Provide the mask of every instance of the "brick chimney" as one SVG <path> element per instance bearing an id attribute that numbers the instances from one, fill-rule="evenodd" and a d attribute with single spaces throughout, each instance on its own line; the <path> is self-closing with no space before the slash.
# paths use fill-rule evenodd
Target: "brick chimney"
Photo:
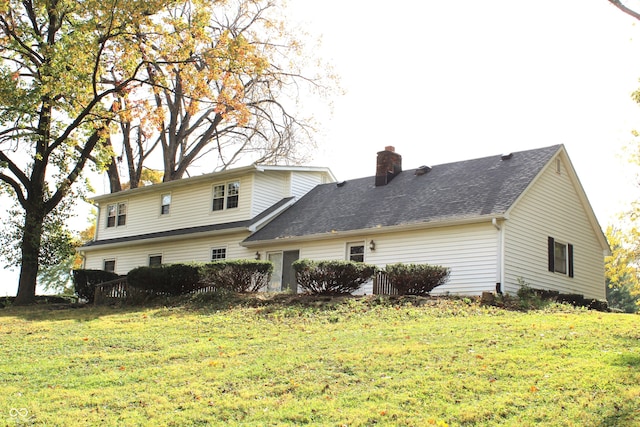
<path id="1" fill-rule="evenodd" d="M 375 180 L 375 186 L 383 186 L 390 182 L 392 179 L 402 171 L 402 156 L 395 152 L 395 147 L 391 146 L 386 146 L 384 150 L 377 153 L 376 175 Z"/>

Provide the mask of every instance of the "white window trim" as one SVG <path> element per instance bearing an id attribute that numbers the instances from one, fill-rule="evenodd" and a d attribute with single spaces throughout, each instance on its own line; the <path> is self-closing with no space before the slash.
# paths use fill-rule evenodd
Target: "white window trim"
<path id="1" fill-rule="evenodd" d="M 228 259 L 228 248 L 225 246 L 211 246 L 209 252 L 209 258 L 211 262 L 219 261 Z M 215 250 L 224 250 L 224 258 L 219 258 L 213 259 L 213 251 Z"/>
<path id="2" fill-rule="evenodd" d="M 173 199 L 171 191 L 166 193 L 162 193 L 160 196 L 160 217 L 168 217 L 171 215 Z M 165 206 L 164 202 L 164 198 L 165 196 L 169 196 L 168 212 L 166 213 L 163 212 L 163 207 Z"/>
<path id="3" fill-rule="evenodd" d="M 104 224 L 106 229 L 112 229 L 126 227 L 127 225 L 129 214 L 129 204 L 128 200 L 122 200 L 124 201 L 119 201 L 107 204 L 105 212 L 106 212 L 106 221 Z M 125 218 L 125 223 L 121 225 L 118 224 L 119 212 L 119 206 L 124 204 L 126 209 Z M 110 227 L 108 224 L 110 216 L 109 215 L 109 206 L 115 206 L 115 210 L 114 225 Z"/>
<path id="4" fill-rule="evenodd" d="M 347 261 L 351 261 L 351 248 L 354 247 L 362 246 L 363 248 L 362 256 L 363 258 L 362 262 L 366 262 L 366 244 L 365 240 L 361 240 L 363 241 L 357 241 L 347 242 L 346 245 L 346 257 L 345 257 Z"/>
<path id="5" fill-rule="evenodd" d="M 225 211 L 229 209 L 237 209 L 239 206 L 239 201 L 241 181 L 239 179 L 223 182 L 219 182 L 212 185 L 211 194 L 210 212 L 212 213 Z M 231 208 L 228 207 L 229 193 L 229 185 L 234 183 L 238 183 L 238 192 L 236 196 L 238 197 L 238 202 L 236 206 Z M 223 188 L 223 198 L 222 196 L 223 204 L 222 209 L 214 210 L 213 207 L 213 203 L 215 199 L 215 189 L 220 186 L 224 187 Z"/>

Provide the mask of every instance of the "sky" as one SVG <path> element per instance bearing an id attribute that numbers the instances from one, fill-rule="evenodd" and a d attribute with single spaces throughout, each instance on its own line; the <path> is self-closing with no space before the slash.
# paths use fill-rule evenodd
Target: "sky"
<path id="1" fill-rule="evenodd" d="M 339 181 L 374 175 L 376 153 L 391 144 L 403 157 L 403 168 L 408 169 L 559 144 L 564 144 L 603 229 L 640 196 L 637 172 L 624 158 L 623 147 L 632 141 L 632 129 L 640 129 L 640 106 L 631 100 L 631 93 L 640 87 L 640 25 L 605 0 L 460 0 L 453 2 L 438 0 L 347 0 L 288 0 L 289 22 L 304 29 L 312 39 L 321 38 L 321 46 L 314 51 L 338 73 L 344 94 L 332 98 L 333 112 L 329 116 L 318 100 L 309 99 L 309 105 L 318 111 L 317 149 L 309 164 L 330 167 Z M 0 296 L 16 294 L 18 273 L 0 269 Z M 640 1 L 627 3 L 640 9 Z"/>

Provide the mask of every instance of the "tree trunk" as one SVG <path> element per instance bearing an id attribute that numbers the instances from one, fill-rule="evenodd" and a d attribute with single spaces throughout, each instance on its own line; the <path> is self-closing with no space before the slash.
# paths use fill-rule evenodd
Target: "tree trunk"
<path id="1" fill-rule="evenodd" d="M 36 288 L 38 269 L 39 265 L 38 260 L 40 250 L 44 218 L 44 214 L 37 212 L 37 209 L 30 208 L 26 211 L 22 242 L 21 245 L 22 261 L 19 280 L 19 285 L 17 295 L 14 304 L 19 305 L 27 305 L 35 302 Z"/>

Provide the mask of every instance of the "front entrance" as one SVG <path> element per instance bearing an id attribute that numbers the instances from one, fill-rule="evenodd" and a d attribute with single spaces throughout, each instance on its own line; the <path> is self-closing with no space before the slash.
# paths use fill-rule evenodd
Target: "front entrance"
<path id="1" fill-rule="evenodd" d="M 292 250 L 294 251 L 272 252 L 267 252 L 267 260 L 271 261 L 274 265 L 274 268 L 269 285 L 267 290 L 270 292 L 286 292 L 297 293 L 297 284 L 295 278 L 295 273 L 292 267 L 293 262 L 299 259 L 299 250 Z"/>

